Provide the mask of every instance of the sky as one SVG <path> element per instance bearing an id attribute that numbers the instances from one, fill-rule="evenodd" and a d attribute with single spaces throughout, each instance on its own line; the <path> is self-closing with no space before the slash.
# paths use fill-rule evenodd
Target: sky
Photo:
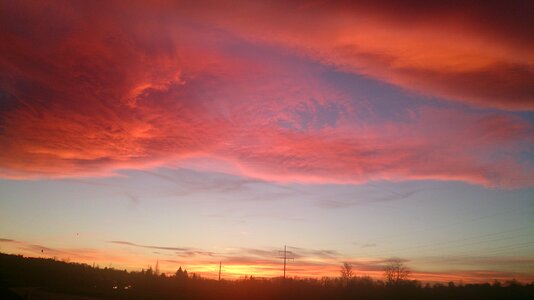
<path id="1" fill-rule="evenodd" d="M 534 3 L 530 1 L 408 1 L 103 1 L 3 1 L 0 5 L 0 174 L 0 251 L 137 271 L 151 266 L 171 275 L 180 267 L 208 278 L 216 278 L 220 261 L 224 279 L 282 276 L 280 252 L 286 244 L 292 258 L 288 263 L 287 276 L 309 277 L 338 276 L 342 262 L 351 262 L 357 275 L 381 278 L 384 265 L 393 258 L 401 259 L 412 271 L 412 278 L 424 281 L 483 282 L 516 279 L 527 283 L 534 280 Z"/>

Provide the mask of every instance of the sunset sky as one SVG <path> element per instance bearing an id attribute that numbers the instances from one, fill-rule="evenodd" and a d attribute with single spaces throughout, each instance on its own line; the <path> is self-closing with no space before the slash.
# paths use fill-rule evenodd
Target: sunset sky
<path id="1" fill-rule="evenodd" d="M 514 279 L 534 281 L 534 11 L 534 1 L 433 1 L 1 1 L 0 9 L 0 252 L 67 260 L 136 271 L 159 263 L 160 271 L 173 274 L 180 266 L 205 277 L 214 278 L 221 260 L 224 278 L 282 276 L 279 252 L 286 244 L 294 259 L 288 263 L 288 275 L 303 277 L 338 276 L 342 262 L 351 262 L 357 274 L 381 278 L 384 264 L 391 258 L 402 258 L 416 280 L 477 282 Z"/>

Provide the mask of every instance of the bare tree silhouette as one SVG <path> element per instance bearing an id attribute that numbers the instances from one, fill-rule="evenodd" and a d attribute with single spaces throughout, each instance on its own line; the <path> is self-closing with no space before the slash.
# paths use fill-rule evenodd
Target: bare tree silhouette
<path id="1" fill-rule="evenodd" d="M 396 258 L 389 260 L 388 264 L 384 268 L 384 274 L 386 278 L 387 283 L 391 285 L 396 285 L 403 281 L 408 280 L 410 274 L 410 270 L 405 265 L 401 259 Z"/>
<path id="2" fill-rule="evenodd" d="M 340 273 L 342 282 L 346 285 L 354 276 L 354 274 L 353 269 L 351 264 L 345 261 L 341 267 Z"/>

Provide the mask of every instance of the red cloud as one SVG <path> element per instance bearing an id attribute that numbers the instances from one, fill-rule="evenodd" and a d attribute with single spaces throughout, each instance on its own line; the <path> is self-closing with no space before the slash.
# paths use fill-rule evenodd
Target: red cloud
<path id="1" fill-rule="evenodd" d="M 215 157 L 234 164 L 243 175 L 274 181 L 325 182 L 362 182 L 374 179 L 404 180 L 413 179 L 458 180 L 488 186 L 529 186 L 533 185 L 532 166 L 521 161 L 532 146 L 533 127 L 522 119 L 509 114 L 466 112 L 456 109 L 417 108 L 399 111 L 405 120 L 384 120 L 376 115 L 367 115 L 357 95 L 347 95 L 322 80 L 317 66 L 310 58 L 405 86 L 435 93 L 457 93 L 471 103 L 510 108 L 531 108 L 531 73 L 524 63 L 532 58 L 516 41 L 525 41 L 520 33 L 515 37 L 489 33 L 471 23 L 459 37 L 465 44 L 452 43 L 430 33 L 452 34 L 458 28 L 444 29 L 438 21 L 426 22 L 418 17 L 408 25 L 419 30 L 407 30 L 401 21 L 405 12 L 390 8 L 381 13 L 371 6 L 340 8 L 289 4 L 284 11 L 275 5 L 242 3 L 234 8 L 212 6 L 204 8 L 161 3 L 148 8 L 139 3 L 127 8 L 113 5 L 96 9 L 88 4 L 3 3 L 0 33 L 4 42 L 1 47 L 0 118 L 0 175 L 5 178 L 107 176 L 121 169 L 146 169 L 167 164 L 177 164 L 194 157 Z M 527 73 L 520 76 L 504 76 L 505 81 L 495 79 L 503 74 L 492 69 L 513 65 Z M 505 106 L 500 95 L 513 95 Z M 480 31 L 485 34 L 481 40 L 472 38 Z M 252 19 L 248 12 L 263 11 Z M 419 36 L 428 37 L 428 42 L 418 41 Z M 503 40 L 503 49 L 493 46 Z M 372 118 L 373 122 L 366 123 L 363 117 Z"/>

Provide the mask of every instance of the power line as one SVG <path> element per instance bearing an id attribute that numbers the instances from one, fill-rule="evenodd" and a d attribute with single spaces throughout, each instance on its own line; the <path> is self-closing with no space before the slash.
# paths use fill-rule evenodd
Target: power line
<path id="1" fill-rule="evenodd" d="M 533 213 L 528 210 L 534 208 L 534 204 L 530 204 L 525 207 L 516 207 L 503 211 L 497 211 L 490 214 L 479 216 L 469 219 L 463 220 L 459 220 L 442 227 L 441 229 L 448 229 L 459 226 L 463 225 L 466 223 L 470 223 L 477 222 L 481 220 L 498 216 L 512 214 L 526 214 Z M 428 228 L 423 228 L 425 229 L 420 229 L 409 232 L 405 232 L 400 234 L 388 235 L 384 235 L 373 239 L 373 242 L 384 240 L 388 240 L 397 239 L 417 233 L 426 232 L 432 229 Z"/>
<path id="2" fill-rule="evenodd" d="M 488 257 L 505 254 L 511 250 L 533 247 L 534 245 L 534 241 L 522 243 L 512 246 L 504 246 L 493 248 L 487 248 L 477 255 L 477 257 Z M 417 259 L 414 261 L 418 263 L 425 262 L 430 262 L 434 263 L 439 262 L 450 262 L 459 260 L 461 256 L 468 255 L 472 253 L 472 251 L 467 252 L 463 251 L 465 252 L 455 253 L 454 256 L 447 256 L 436 258 L 429 257 L 421 259 Z"/>
<path id="3" fill-rule="evenodd" d="M 424 248 L 428 248 L 432 249 L 439 245 L 446 244 L 445 248 L 450 247 L 454 247 L 456 248 L 468 244 L 473 244 L 503 240 L 506 240 L 514 238 L 531 236 L 532 233 L 521 234 L 517 235 L 507 236 L 495 239 L 486 239 L 488 237 L 496 236 L 512 232 L 517 232 L 533 228 L 530 226 L 525 226 L 516 228 L 509 230 L 480 235 L 476 235 L 463 238 L 444 241 L 432 243 L 393 249 L 385 249 L 374 251 L 374 254 L 384 254 L 392 252 L 405 252 L 411 250 L 420 250 Z M 462 242 L 463 241 L 468 241 L 468 243 L 462 243 L 454 245 L 450 245 L 450 243 Z M 477 240 L 475 239 L 483 239 L 485 240 Z"/>

